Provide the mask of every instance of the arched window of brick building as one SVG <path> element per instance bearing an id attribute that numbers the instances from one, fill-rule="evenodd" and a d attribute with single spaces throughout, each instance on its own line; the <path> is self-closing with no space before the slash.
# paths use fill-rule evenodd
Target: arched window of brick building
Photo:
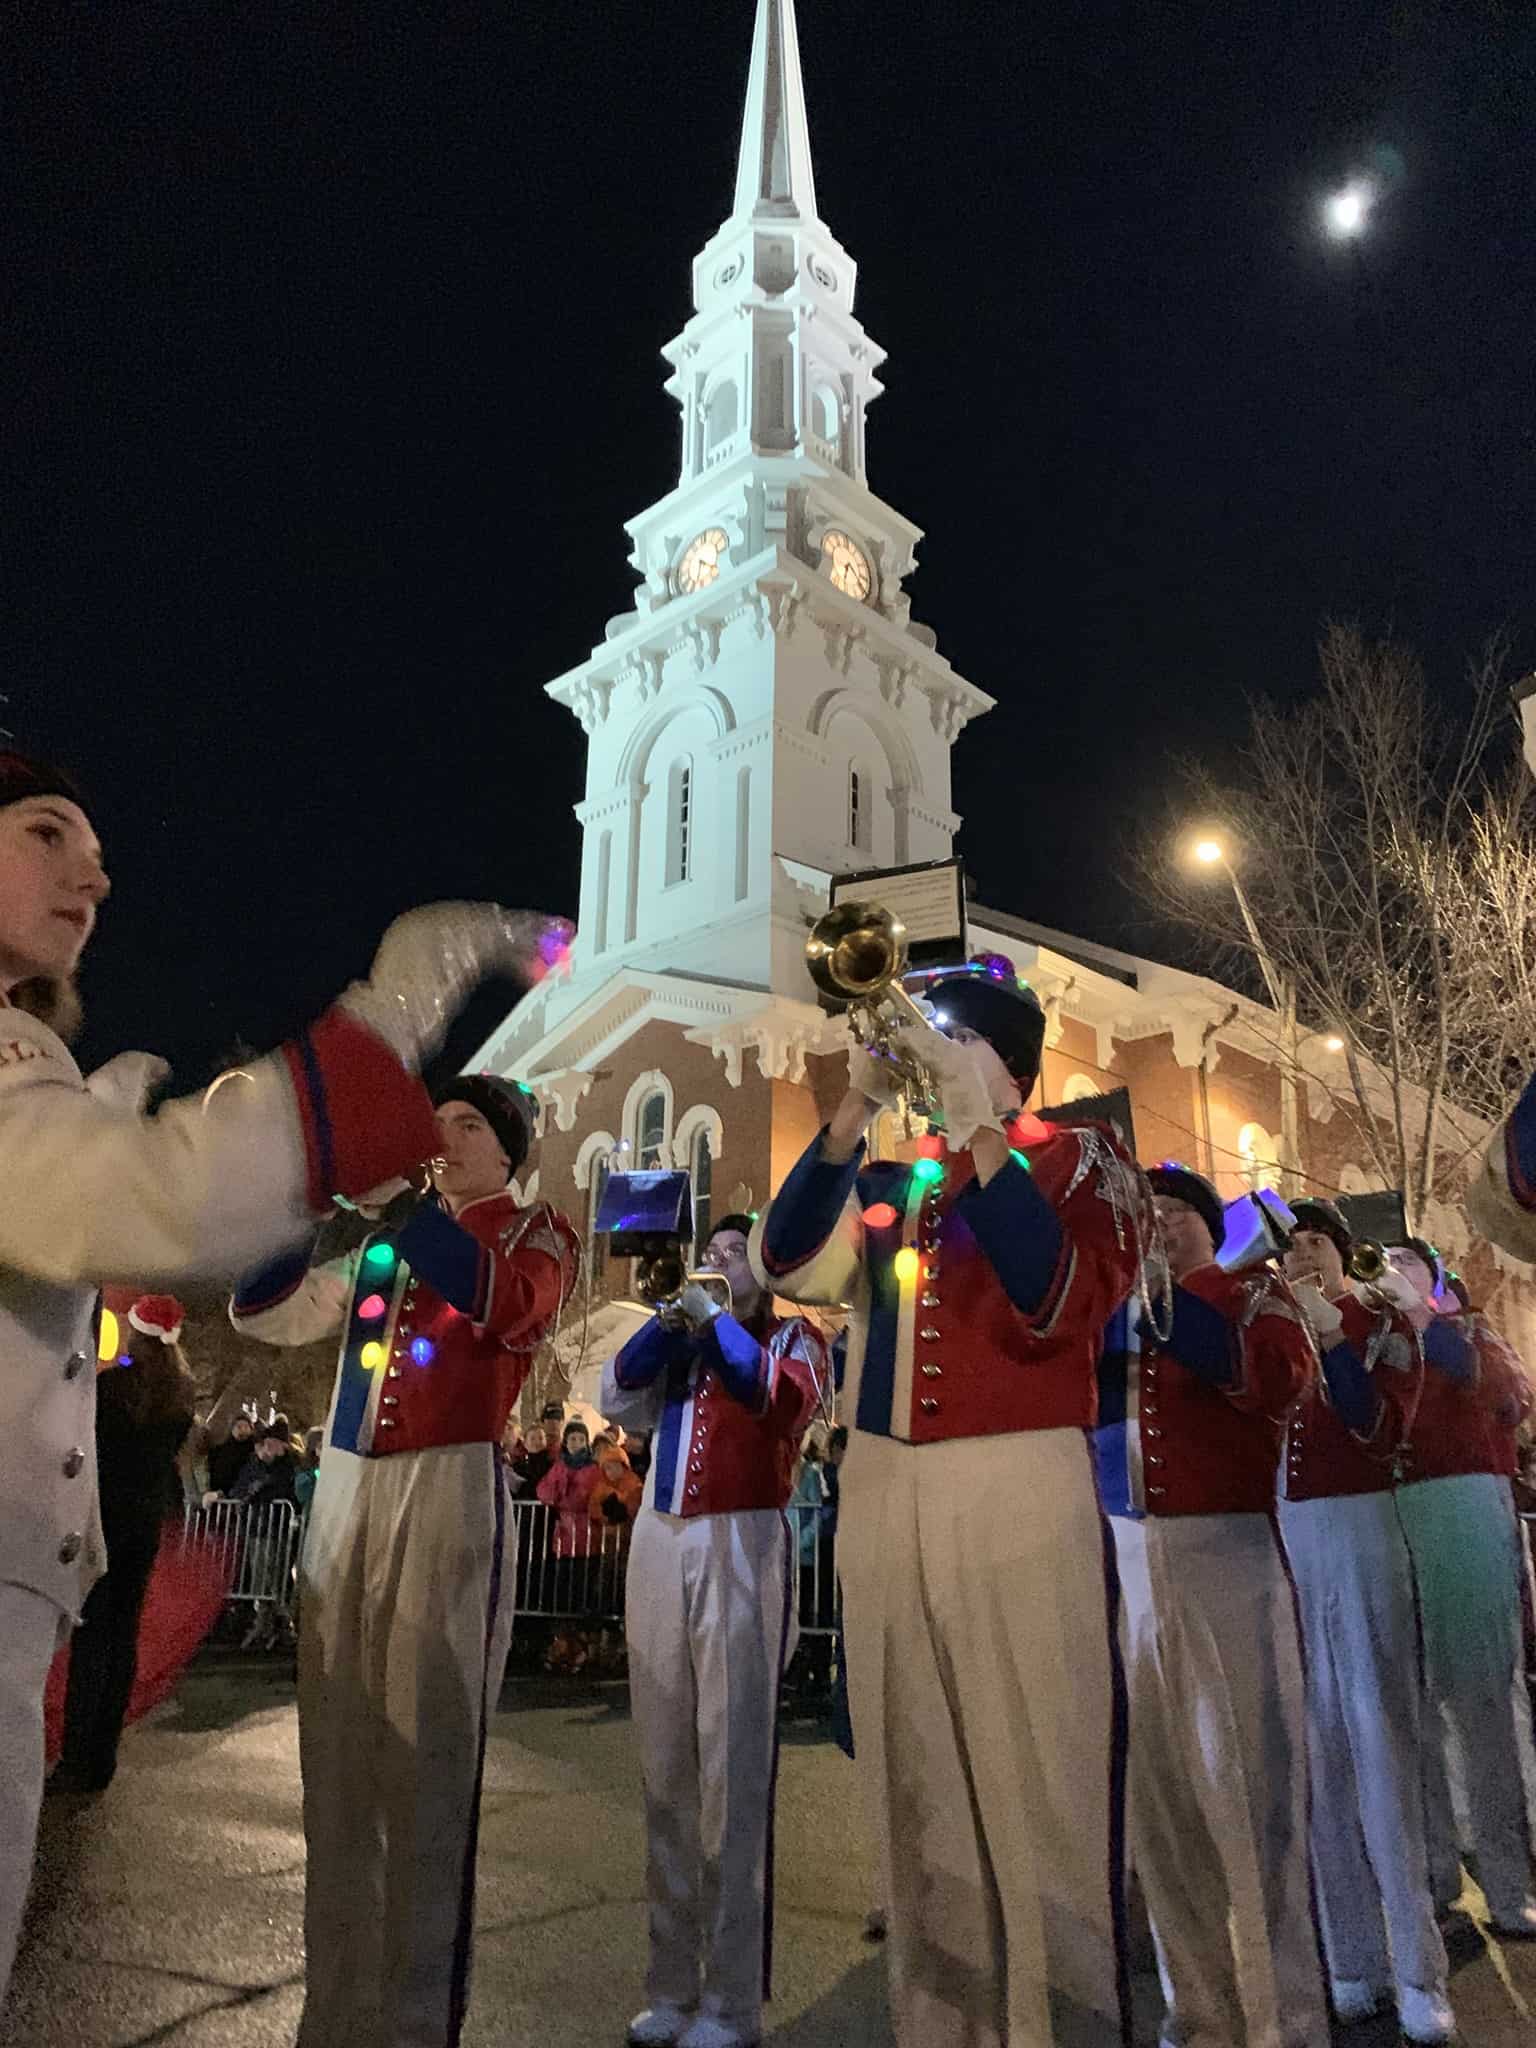
<path id="1" fill-rule="evenodd" d="M 1250 1189 L 1257 1190 L 1261 1188 L 1279 1190 L 1282 1178 L 1282 1169 L 1278 1159 L 1278 1143 L 1262 1125 L 1250 1122 L 1241 1127 L 1237 1138 L 1244 1176 Z"/>

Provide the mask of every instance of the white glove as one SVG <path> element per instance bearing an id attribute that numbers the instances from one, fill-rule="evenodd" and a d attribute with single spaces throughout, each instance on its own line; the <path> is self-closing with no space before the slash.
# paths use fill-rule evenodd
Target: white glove
<path id="1" fill-rule="evenodd" d="M 873 1055 L 863 1045 L 855 1045 L 849 1054 L 848 1077 L 849 1088 L 860 1093 L 868 1100 L 884 1108 L 896 1106 L 901 1090 L 900 1074 L 892 1064 Z"/>
<path id="2" fill-rule="evenodd" d="M 681 1291 L 678 1304 L 681 1313 L 692 1326 L 701 1328 L 711 1321 L 723 1311 L 715 1296 L 697 1281 L 690 1281 Z"/>
<path id="3" fill-rule="evenodd" d="M 1337 1337 L 1342 1327 L 1342 1314 L 1335 1304 L 1329 1301 L 1319 1286 L 1312 1282 L 1293 1283 L 1293 1294 L 1319 1341 L 1325 1347 Z"/>
<path id="4" fill-rule="evenodd" d="M 412 1183 L 403 1177 L 395 1177 L 384 1182 L 356 1197 L 350 1205 L 366 1217 L 374 1218 L 382 1214 L 398 1196 L 412 1190 Z"/>
<path id="5" fill-rule="evenodd" d="M 170 1064 L 160 1057 L 143 1052 L 131 1051 L 119 1054 L 94 1071 L 85 1082 L 86 1090 L 104 1106 L 132 1115 L 142 1115 L 152 1093 L 165 1082 L 171 1072 Z"/>
<path id="6" fill-rule="evenodd" d="M 417 908 L 394 920 L 385 933 L 366 982 L 353 984 L 341 998 L 341 1005 L 385 1041 L 407 1067 L 417 1069 L 438 1050 L 455 1015 L 482 981 L 497 975 L 530 984 L 542 978 L 568 951 L 573 928 L 564 920 L 489 904 L 447 902 Z"/>
<path id="7" fill-rule="evenodd" d="M 939 1111 L 946 1137 L 953 1150 L 966 1148 L 979 1128 L 1003 1131 L 1003 1113 L 992 1105 L 990 1082 L 972 1047 L 952 1040 L 937 1029 L 919 1034 L 914 1028 L 909 1041 L 939 1085 Z"/>
<path id="8" fill-rule="evenodd" d="M 1418 1291 L 1406 1277 L 1389 1266 L 1380 1275 L 1374 1283 L 1377 1292 L 1394 1306 L 1412 1317 L 1428 1320 L 1427 1306 Z"/>

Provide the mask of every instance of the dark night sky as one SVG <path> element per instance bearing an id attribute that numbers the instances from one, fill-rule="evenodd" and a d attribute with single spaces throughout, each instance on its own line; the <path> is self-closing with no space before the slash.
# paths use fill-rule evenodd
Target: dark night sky
<path id="1" fill-rule="evenodd" d="M 454 893 L 573 908 L 583 735 L 540 686 L 586 654 L 633 585 L 621 524 L 675 481 L 676 420 L 657 350 L 687 316 L 689 261 L 729 209 L 753 0 L 667 10 L 631 0 L 243 8 L 107 3 L 6 9 L 19 111 L 5 318 L 22 363 L 6 474 L 4 716 L 20 741 L 68 760 L 90 784 L 117 889 L 87 963 L 91 1057 L 139 1043 L 170 1053 L 189 1086 L 236 1037 L 269 1043 L 361 968 L 384 921 L 406 903 Z M 954 779 L 967 859 L 985 901 L 1114 943 L 1148 940 L 1118 873 L 1133 815 L 1157 797 L 1165 749 L 1231 742 L 1247 688 L 1304 688 L 1324 613 L 1396 625 L 1454 686 L 1464 652 L 1496 623 L 1535 627 L 1530 108 L 1536 101 L 1536 23 L 1529 5 L 1231 1 L 1038 9 L 989 0 L 799 1 L 821 213 L 861 266 L 859 313 L 891 355 L 871 425 L 871 484 L 928 531 L 912 595 L 956 666 L 1000 701 L 959 743 Z M 1372 163 L 1392 177 L 1369 244 L 1370 290 L 1315 230 L 1320 191 Z"/>

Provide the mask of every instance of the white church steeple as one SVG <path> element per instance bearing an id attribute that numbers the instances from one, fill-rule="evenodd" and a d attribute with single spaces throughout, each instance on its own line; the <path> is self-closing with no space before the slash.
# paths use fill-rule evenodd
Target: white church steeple
<path id="1" fill-rule="evenodd" d="M 589 737 L 579 932 L 571 1001 L 620 967 L 721 978 L 798 997 L 808 992 L 800 956 L 804 919 L 827 871 L 944 857 L 959 821 L 950 809 L 950 749 L 962 726 L 993 701 L 954 673 L 927 628 L 913 623 L 904 586 L 921 532 L 867 488 L 865 422 L 884 356 L 854 315 L 857 268 L 818 215 L 793 0 L 758 0 L 732 213 L 693 263 L 693 314 L 664 352 L 682 427 L 677 486 L 627 525 L 641 587 L 589 659 L 547 687 L 579 717 Z"/>
<path id="2" fill-rule="evenodd" d="M 738 168 L 733 219 L 816 218 L 814 182 L 793 0 L 759 0 Z"/>

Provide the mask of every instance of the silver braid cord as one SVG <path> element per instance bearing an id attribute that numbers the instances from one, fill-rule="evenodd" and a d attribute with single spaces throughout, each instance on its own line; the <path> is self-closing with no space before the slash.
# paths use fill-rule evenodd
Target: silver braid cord
<path id="1" fill-rule="evenodd" d="M 488 977 L 505 977 L 529 984 L 541 978 L 568 953 L 573 930 L 566 921 L 530 911 L 512 911 L 495 904 L 447 902 L 417 908 L 396 919 L 386 930 L 366 981 L 353 984 L 341 998 L 341 1006 L 381 1037 L 409 1068 L 418 1068 L 439 1049 L 451 1023 L 475 988 Z"/>

